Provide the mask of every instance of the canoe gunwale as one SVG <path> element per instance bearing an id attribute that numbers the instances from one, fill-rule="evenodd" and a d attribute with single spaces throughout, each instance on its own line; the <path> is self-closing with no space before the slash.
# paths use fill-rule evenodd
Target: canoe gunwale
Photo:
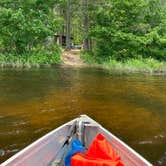
<path id="1" fill-rule="evenodd" d="M 6 166 L 8 165 L 16 159 L 18 158 L 32 148 L 33 148 L 39 144 L 45 141 L 49 137 L 52 135 L 53 135 L 58 131 L 67 126 L 71 126 L 76 120 L 78 118 L 74 119 L 70 121 L 67 123 L 66 123 L 50 132 L 40 138 L 33 142 L 31 144 L 24 148 L 22 150 L 11 157 L 4 162 L 0 164 L 0 166 Z"/>
<path id="2" fill-rule="evenodd" d="M 154 166 L 149 162 L 147 160 L 134 150 L 125 143 L 122 141 L 117 137 L 111 133 L 106 129 L 102 127 L 100 128 L 109 135 L 111 135 L 111 137 L 115 139 L 117 142 L 118 140 L 118 144 L 121 143 L 119 144 L 123 145 L 121 149 L 125 149 L 123 151 L 125 152 L 126 149 L 132 153 L 134 157 L 135 155 L 137 157 L 145 163 L 145 165 L 150 166 Z M 128 155 L 127 157 L 132 161 L 133 161 L 134 164 L 133 158 Z"/>
<path id="3" fill-rule="evenodd" d="M 131 160 L 134 164 L 132 165 L 138 166 L 153 166 L 153 165 L 138 153 L 133 149 L 130 147 L 125 143 L 113 134 L 110 132 L 97 122 L 86 115 L 82 115 L 80 116 L 84 119 L 88 119 L 91 123 L 86 125 L 87 126 L 93 126 L 91 125 L 96 126 L 96 124 L 99 128 L 99 131 L 105 135 L 107 134 L 107 138 L 109 135 L 110 139 L 106 138 L 109 140 L 111 140 L 110 143 L 113 144 L 113 143 L 116 144 L 122 145 L 121 148 L 121 150 L 123 150 L 125 154 L 126 150 L 132 154 L 132 155 L 135 159 L 138 158 L 139 158 L 139 159 L 141 163 L 141 164 L 138 164 L 136 165 L 133 158 L 129 155 L 124 156 L 130 159 L 130 162 Z M 145 164 L 143 165 L 142 164 L 143 162 Z"/>

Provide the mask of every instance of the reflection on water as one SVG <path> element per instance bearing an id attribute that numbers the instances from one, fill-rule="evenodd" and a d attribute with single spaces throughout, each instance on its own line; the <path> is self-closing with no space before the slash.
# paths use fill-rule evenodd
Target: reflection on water
<path id="1" fill-rule="evenodd" d="M 166 78 L 162 76 L 130 75 L 112 74 L 101 69 L 87 68 L 82 68 L 54 67 L 56 68 L 44 69 L 34 69 L 21 71 L 17 70 L 1 70 L 0 73 L 0 162 L 5 160 L 38 138 L 60 125 L 76 117 L 81 114 L 86 114 L 90 116 L 127 143 L 151 162 L 156 165 L 166 165 L 166 86 Z"/>

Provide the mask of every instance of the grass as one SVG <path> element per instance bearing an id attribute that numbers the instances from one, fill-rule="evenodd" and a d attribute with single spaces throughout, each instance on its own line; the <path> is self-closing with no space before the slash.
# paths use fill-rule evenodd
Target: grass
<path id="1" fill-rule="evenodd" d="M 97 64 L 97 62 L 94 56 L 89 54 L 88 52 L 82 51 L 80 56 L 84 63 L 91 64 Z"/>
<path id="2" fill-rule="evenodd" d="M 41 50 L 39 51 L 35 51 L 30 53 L 26 53 L 22 55 L 8 54 L 0 54 L 0 67 L 2 68 L 6 67 L 21 68 L 25 67 L 28 68 L 35 67 L 39 67 L 43 65 L 50 66 L 48 65 L 58 64 L 62 62 L 62 60 L 60 56 L 62 51 L 58 50 L 55 52 L 53 51 Z"/>
<path id="3" fill-rule="evenodd" d="M 117 71 L 131 73 L 141 72 L 148 73 L 166 73 L 166 62 L 161 62 L 152 58 L 148 58 L 134 59 L 129 59 L 125 61 L 124 62 L 115 60 L 110 58 L 109 60 L 102 62 L 100 60 L 100 66 L 103 68 L 114 71 L 116 70 Z M 91 64 L 95 64 L 93 65 L 99 64 L 95 56 L 87 53 L 82 52 L 81 55 L 81 57 L 84 62 L 84 63 Z"/>

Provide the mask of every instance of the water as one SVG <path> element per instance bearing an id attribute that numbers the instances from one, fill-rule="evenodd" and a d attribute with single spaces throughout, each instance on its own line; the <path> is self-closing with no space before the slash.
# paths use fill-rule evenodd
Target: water
<path id="1" fill-rule="evenodd" d="M 62 124 L 76 117 L 81 114 L 87 114 L 96 120 L 113 133 L 132 147 L 156 166 L 166 166 L 166 85 L 166 77 L 162 76 L 150 76 L 139 74 L 131 75 L 113 74 L 101 69 L 91 68 L 73 68 L 56 66 L 56 68 L 23 70 L 1 70 L 0 73 L 0 162 L 5 160 L 38 138 Z"/>

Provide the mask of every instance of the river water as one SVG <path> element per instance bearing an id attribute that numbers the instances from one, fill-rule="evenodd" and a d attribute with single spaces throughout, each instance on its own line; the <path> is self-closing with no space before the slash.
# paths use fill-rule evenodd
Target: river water
<path id="1" fill-rule="evenodd" d="M 87 114 L 93 118 L 114 134 L 124 141 L 152 163 L 157 166 L 161 165 L 166 166 L 166 76 L 153 76 L 142 74 L 134 74 L 128 75 L 117 73 L 110 73 L 102 69 L 86 67 L 88 68 L 76 68 L 70 67 L 58 66 L 52 68 L 16 70 L 0 70 L 0 162 L 2 162 L 29 144 L 53 129 L 77 116 L 81 114 Z"/>

